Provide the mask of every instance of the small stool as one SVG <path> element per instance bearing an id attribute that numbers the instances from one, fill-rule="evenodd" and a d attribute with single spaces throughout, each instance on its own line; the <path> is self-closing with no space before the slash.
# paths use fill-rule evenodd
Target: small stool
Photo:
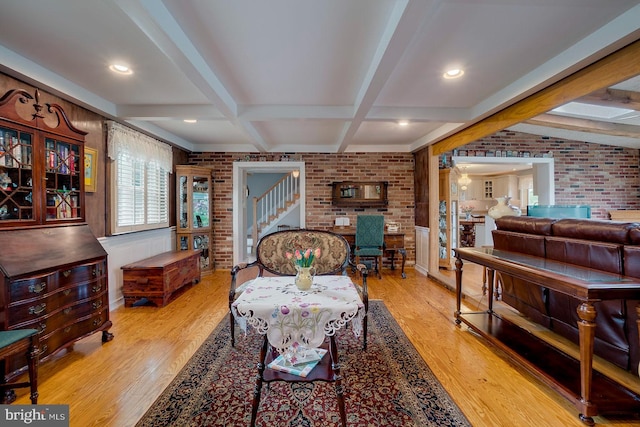
<path id="1" fill-rule="evenodd" d="M 15 388 L 30 387 L 30 397 L 32 404 L 37 404 L 38 395 L 37 386 L 37 376 L 39 361 L 39 343 L 38 330 L 34 329 L 16 329 L 18 330 L 0 331 L 0 375 L 0 391 L 3 401 L 6 400 L 6 392 Z M 12 356 L 25 356 L 28 364 L 28 368 L 29 382 L 11 383 L 6 382 L 6 358 Z"/>

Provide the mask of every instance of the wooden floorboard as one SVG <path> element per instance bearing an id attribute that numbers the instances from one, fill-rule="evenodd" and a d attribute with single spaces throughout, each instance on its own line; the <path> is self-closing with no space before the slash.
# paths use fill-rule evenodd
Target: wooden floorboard
<path id="1" fill-rule="evenodd" d="M 144 307 L 120 308 L 111 312 L 114 340 L 102 345 L 100 333 L 79 341 L 70 352 L 64 351 L 40 366 L 40 404 L 70 404 L 70 425 L 79 427 L 98 426 L 133 426 L 222 319 L 227 320 L 229 271 L 219 270 L 208 276 L 163 308 Z M 383 270 L 381 280 L 373 277 L 369 279 L 370 298 L 383 300 L 414 345 L 440 381 L 474 426 L 582 426 L 572 405 L 555 392 L 509 361 L 503 353 L 463 326 L 458 328 L 454 323 L 455 297 L 451 291 L 408 267 L 406 280 L 401 278 L 400 271 Z M 470 285 L 470 295 L 464 300 L 470 310 L 482 306 L 481 280 L 476 276 L 477 290 Z M 639 426 L 640 422 L 613 420 L 596 417 L 598 424 L 620 427 Z M 18 404 L 30 403 L 25 390 L 18 390 Z M 640 389 L 638 378 L 626 375 L 625 380 Z"/>

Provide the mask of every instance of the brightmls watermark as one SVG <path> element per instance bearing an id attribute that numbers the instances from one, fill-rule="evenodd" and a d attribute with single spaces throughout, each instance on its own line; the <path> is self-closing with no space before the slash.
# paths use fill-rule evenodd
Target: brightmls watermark
<path id="1" fill-rule="evenodd" d="M 4 427 L 28 426 L 45 427 L 69 427 L 69 405 L 42 405 L 0 405 L 0 425 Z"/>

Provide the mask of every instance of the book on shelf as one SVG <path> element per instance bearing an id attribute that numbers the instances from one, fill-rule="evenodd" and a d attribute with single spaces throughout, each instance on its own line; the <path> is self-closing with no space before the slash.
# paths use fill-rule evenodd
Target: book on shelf
<path id="1" fill-rule="evenodd" d="M 282 372 L 302 377 L 306 377 L 320 361 L 327 352 L 327 349 L 314 348 L 316 349 L 307 349 L 305 356 L 297 359 L 293 364 L 287 361 L 287 360 L 283 354 L 278 355 L 274 360 L 267 365 L 268 368 Z"/>

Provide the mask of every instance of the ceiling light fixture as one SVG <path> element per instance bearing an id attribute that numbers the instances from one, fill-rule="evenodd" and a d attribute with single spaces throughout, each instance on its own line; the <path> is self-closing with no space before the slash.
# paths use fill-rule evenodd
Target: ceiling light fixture
<path id="1" fill-rule="evenodd" d="M 125 75 L 129 75 L 133 74 L 133 72 L 130 68 L 129 66 L 122 64 L 117 64 L 117 63 L 109 66 L 110 70 L 116 73 Z"/>
<path id="2" fill-rule="evenodd" d="M 195 119 L 184 119 L 183 121 L 186 123 L 197 123 L 197 120 Z"/>
<path id="3" fill-rule="evenodd" d="M 294 178 L 298 178 L 300 174 L 300 171 L 297 169 L 296 169 L 292 171 L 292 174 Z"/>
<path id="4" fill-rule="evenodd" d="M 398 120 L 398 125 L 401 126 L 408 126 L 409 122 L 408 120 L 400 120 L 399 122 Z"/>
<path id="5" fill-rule="evenodd" d="M 455 69 L 451 69 L 446 71 L 442 76 L 446 79 L 455 79 L 460 77 L 464 74 L 464 70 L 456 68 Z"/>
<path id="6" fill-rule="evenodd" d="M 458 180 L 458 184 L 459 184 L 462 191 L 466 191 L 468 187 L 472 181 L 466 172 L 466 167 L 467 166 L 463 167 L 463 172 Z"/>

